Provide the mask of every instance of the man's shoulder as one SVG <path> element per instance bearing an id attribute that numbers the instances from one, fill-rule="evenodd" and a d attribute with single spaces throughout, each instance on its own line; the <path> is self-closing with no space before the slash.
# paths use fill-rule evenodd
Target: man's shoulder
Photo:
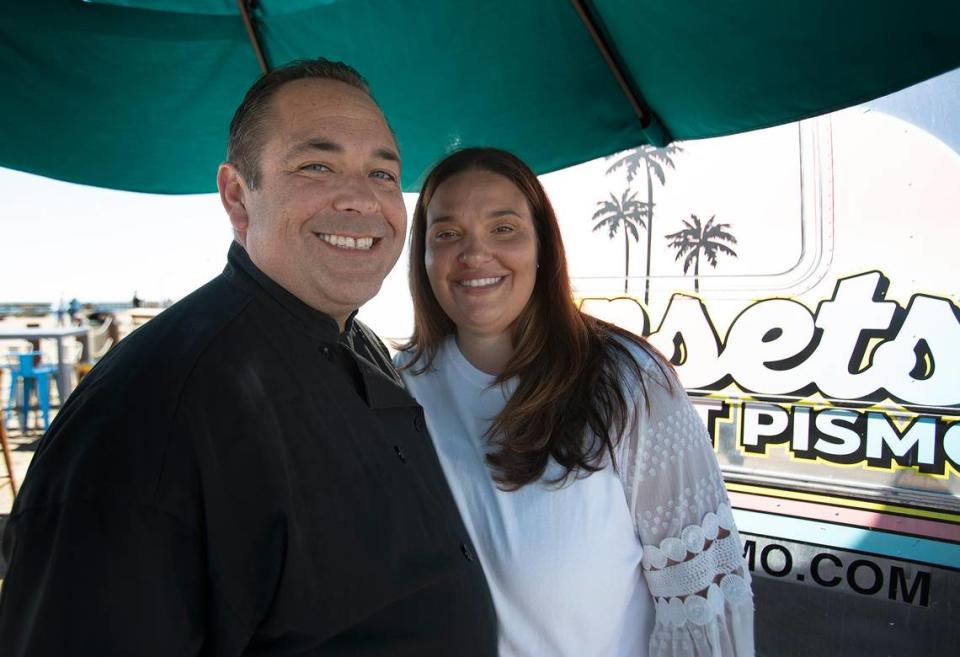
<path id="1" fill-rule="evenodd" d="M 230 282 L 227 276 L 220 275 L 195 290 L 162 312 L 136 332 L 154 336 L 178 333 L 196 333 L 218 328 L 238 314 L 250 300 L 250 294 Z"/>
<path id="2" fill-rule="evenodd" d="M 188 448 L 168 449 L 175 436 L 178 404 L 195 364 L 231 323 L 240 317 L 250 298 L 220 276 L 160 314 L 122 340 L 94 367 L 64 404 L 39 446 L 25 484 L 19 509 L 66 500 L 112 500 L 143 504 L 153 503 L 163 469 L 191 458 Z"/>
<path id="3" fill-rule="evenodd" d="M 129 395 L 141 396 L 148 390 L 152 396 L 175 394 L 200 357 L 209 347 L 242 312 L 250 300 L 250 296 L 230 283 L 225 277 L 219 276 L 162 312 L 125 338 L 102 359 L 76 390 L 75 396 L 82 397 L 106 392 L 122 397 Z"/>

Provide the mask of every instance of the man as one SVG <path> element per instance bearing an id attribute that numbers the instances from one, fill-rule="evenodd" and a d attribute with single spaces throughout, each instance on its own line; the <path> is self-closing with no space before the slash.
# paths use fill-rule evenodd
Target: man
<path id="1" fill-rule="evenodd" d="M 320 60 L 297 63 L 267 74 L 251 88 L 232 121 L 227 161 L 218 171 L 218 188 L 235 234 L 224 273 L 118 344 L 83 381 L 42 440 L 9 521 L 2 548 L 10 564 L 0 603 L 0 655 L 49 655 L 495 655 L 495 621 L 486 583 L 424 428 L 422 411 L 402 388 L 383 345 L 354 318 L 357 308 L 374 295 L 401 252 L 407 218 L 399 185 L 400 163 L 394 138 L 359 74 L 342 64 Z"/>

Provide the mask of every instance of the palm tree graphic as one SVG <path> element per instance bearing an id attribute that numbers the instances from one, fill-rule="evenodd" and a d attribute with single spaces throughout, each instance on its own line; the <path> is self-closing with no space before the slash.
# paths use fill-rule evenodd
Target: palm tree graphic
<path id="1" fill-rule="evenodd" d="M 596 204 L 601 207 L 594 213 L 592 220 L 596 221 L 593 232 L 605 227 L 609 230 L 609 236 L 612 240 L 619 229 L 623 227 L 625 246 L 625 268 L 624 293 L 628 293 L 629 271 L 629 236 L 633 235 L 634 241 L 639 242 L 639 230 L 646 227 L 646 219 L 649 215 L 650 208 L 647 204 L 636 199 L 637 192 L 630 193 L 629 188 L 623 192 L 619 199 L 611 192 L 609 200 L 601 201 Z"/>
<path id="2" fill-rule="evenodd" d="M 674 143 L 662 148 L 657 148 L 647 145 L 636 148 L 615 160 L 605 173 L 609 174 L 621 168 L 625 168 L 628 185 L 641 171 L 645 172 L 647 184 L 647 197 L 646 202 L 649 208 L 647 229 L 646 274 L 644 301 L 645 305 L 649 305 L 653 224 L 653 210 L 654 206 L 653 189 L 653 177 L 657 178 L 661 185 L 665 185 L 665 166 L 675 170 L 675 165 L 671 156 L 684 152 L 682 148 Z"/>
<path id="3" fill-rule="evenodd" d="M 670 242 L 669 246 L 677 250 L 675 261 L 686 255 L 683 266 L 684 275 L 688 272 L 691 262 L 694 266 L 694 275 L 695 291 L 699 293 L 699 283 L 698 281 L 701 251 L 711 266 L 716 268 L 717 264 L 718 254 L 723 254 L 738 257 L 736 252 L 724 243 L 736 244 L 738 240 L 727 230 L 731 225 L 727 223 L 715 223 L 715 214 L 704 225 L 696 214 L 691 214 L 691 221 L 683 220 L 685 228 L 677 232 L 665 236 Z"/>

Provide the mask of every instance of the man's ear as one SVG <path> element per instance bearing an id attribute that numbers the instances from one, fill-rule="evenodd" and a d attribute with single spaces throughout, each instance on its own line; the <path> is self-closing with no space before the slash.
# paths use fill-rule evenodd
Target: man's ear
<path id="1" fill-rule="evenodd" d="M 234 165 L 227 163 L 222 163 L 218 169 L 217 178 L 218 189 L 222 204 L 233 227 L 235 239 L 241 246 L 246 246 L 246 237 L 249 224 L 249 217 L 246 207 L 246 202 L 248 191 L 242 176 Z"/>

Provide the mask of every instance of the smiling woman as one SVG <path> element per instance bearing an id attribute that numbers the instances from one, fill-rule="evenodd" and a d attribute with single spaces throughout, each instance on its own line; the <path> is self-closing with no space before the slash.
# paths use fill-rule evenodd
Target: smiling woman
<path id="1" fill-rule="evenodd" d="M 533 291 L 537 266 L 537 237 L 529 203 L 519 189 L 505 177 L 492 172 L 472 170 L 452 176 L 437 188 L 428 206 L 425 263 L 430 285 L 447 316 L 457 325 L 462 349 L 471 349 L 468 345 L 483 344 L 487 347 L 470 351 L 473 358 L 485 361 L 481 368 L 490 371 L 501 369 L 511 350 L 511 326 L 526 305 Z"/>
<path id="2" fill-rule="evenodd" d="M 414 212 L 410 248 L 410 279 L 415 308 L 415 334 L 395 360 L 410 390 L 424 408 L 431 437 L 486 574 L 498 614 L 501 656 L 556 655 L 561 657 L 753 655 L 750 579 L 718 464 L 703 425 L 668 364 L 643 338 L 582 313 L 574 304 L 556 217 L 539 181 L 525 164 L 505 151 L 474 148 L 448 155 L 428 176 Z"/>

